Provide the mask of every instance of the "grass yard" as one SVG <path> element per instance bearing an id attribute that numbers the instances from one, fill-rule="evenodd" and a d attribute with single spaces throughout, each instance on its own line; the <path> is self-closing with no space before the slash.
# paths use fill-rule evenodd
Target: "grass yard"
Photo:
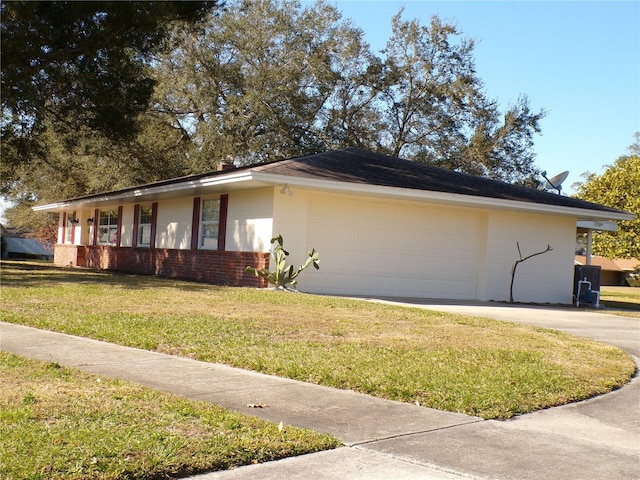
<path id="1" fill-rule="evenodd" d="M 213 470 L 222 470 L 236 466 L 267 461 L 337 447 L 339 442 L 329 436 L 291 427 L 280 430 L 275 424 L 237 413 L 203 402 L 198 402 L 144 388 L 130 383 L 98 377 L 50 363 L 27 360 L 10 354 L 0 352 L 0 374 L 2 381 L 0 392 L 0 479 L 135 479 L 171 478 Z"/>
<path id="2" fill-rule="evenodd" d="M 636 287 L 630 287 L 602 286 L 600 300 L 605 305 L 604 313 L 613 313 L 613 314 L 640 318 L 640 288 Z"/>
<path id="3" fill-rule="evenodd" d="M 347 299 L 244 288 L 227 288 L 164 279 L 62 268 L 36 263 L 3 262 L 2 272 L 2 320 L 212 362 L 218 362 L 275 375 L 355 391 L 444 410 L 500 419 L 605 393 L 626 383 L 636 371 L 632 359 L 617 348 L 555 331 L 497 321 Z"/>

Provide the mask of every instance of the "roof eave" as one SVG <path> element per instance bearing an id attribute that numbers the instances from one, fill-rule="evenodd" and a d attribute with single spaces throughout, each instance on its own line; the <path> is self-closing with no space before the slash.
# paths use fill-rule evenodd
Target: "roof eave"
<path id="1" fill-rule="evenodd" d="M 197 193 L 206 190 L 214 190 L 218 187 L 228 187 L 232 185 L 239 185 L 252 180 L 252 172 L 248 171 L 234 172 L 224 175 L 216 175 L 155 186 L 157 185 L 142 186 L 135 188 L 82 197 L 49 204 L 34 206 L 32 210 L 40 212 L 58 212 L 72 208 L 88 208 L 98 205 L 114 204 L 124 200 L 130 200 L 132 197 L 137 200 L 171 198 L 189 193 Z"/>
<path id="2" fill-rule="evenodd" d="M 253 178 L 263 183 L 278 184 L 284 184 L 306 188 L 355 194 L 364 194 L 402 199 L 419 200 L 451 205 L 481 208 L 496 208 L 506 210 L 524 211 L 533 213 L 552 214 L 574 217 L 580 220 L 632 220 L 636 215 L 622 211 L 614 212 L 544 204 L 538 203 L 461 194 L 365 184 L 279 175 L 256 172 Z"/>
<path id="3" fill-rule="evenodd" d="M 418 200 L 451 205 L 481 208 L 496 208 L 506 210 L 569 216 L 582 220 L 632 220 L 636 215 L 622 211 L 616 212 L 577 208 L 480 196 L 366 184 L 274 174 L 249 169 L 239 172 L 232 172 L 222 175 L 218 174 L 159 185 L 152 185 L 84 197 L 33 207 L 34 212 L 59 212 L 73 208 L 89 208 L 99 205 L 115 204 L 133 198 L 140 201 L 159 198 L 172 198 L 188 194 L 199 194 L 205 191 L 212 192 L 219 188 L 243 189 L 271 185 L 286 184 L 305 188 L 353 194 L 364 194 L 382 197 L 412 200 Z"/>

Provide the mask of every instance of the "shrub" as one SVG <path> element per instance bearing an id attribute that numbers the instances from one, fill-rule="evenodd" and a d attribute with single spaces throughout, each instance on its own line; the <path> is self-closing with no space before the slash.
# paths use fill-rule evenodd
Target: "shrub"
<path id="1" fill-rule="evenodd" d="M 297 282 L 297 278 L 302 271 L 312 264 L 317 271 L 319 268 L 319 254 L 313 249 L 308 252 L 308 257 L 305 263 L 295 270 L 293 265 L 287 266 L 286 258 L 290 253 L 283 248 L 283 235 L 279 235 L 271 239 L 271 256 L 274 262 L 275 269 L 271 271 L 264 268 L 258 268 L 247 266 L 244 272 L 267 279 L 270 285 L 274 285 L 277 288 L 288 290 L 295 286 Z"/>

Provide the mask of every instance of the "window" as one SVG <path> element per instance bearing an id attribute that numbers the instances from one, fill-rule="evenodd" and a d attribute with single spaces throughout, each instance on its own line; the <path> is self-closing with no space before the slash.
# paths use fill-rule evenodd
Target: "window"
<path id="1" fill-rule="evenodd" d="M 151 241 L 152 227 L 152 206 L 140 206 L 139 211 L 137 241 L 137 246 L 150 246 Z"/>
<path id="2" fill-rule="evenodd" d="M 98 235 L 98 245 L 115 245 L 117 242 L 118 218 L 118 210 L 101 211 L 99 216 Z"/>
<path id="3" fill-rule="evenodd" d="M 66 217 L 64 228 L 64 238 L 63 243 L 68 244 L 73 244 L 73 233 L 75 224 L 74 223 L 74 213 L 66 213 L 65 217 Z"/>
<path id="4" fill-rule="evenodd" d="M 214 199 L 206 199 L 202 200 L 201 209 L 199 235 L 199 247 L 206 249 L 218 249 L 218 243 L 219 220 L 220 210 L 220 201 L 219 197 Z"/>

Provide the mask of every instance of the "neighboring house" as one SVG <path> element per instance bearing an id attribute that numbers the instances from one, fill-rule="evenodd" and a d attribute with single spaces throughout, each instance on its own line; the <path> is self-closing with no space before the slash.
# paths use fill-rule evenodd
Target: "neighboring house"
<path id="1" fill-rule="evenodd" d="M 59 238 L 55 250 L 55 263 L 177 277 L 220 284 L 263 286 L 262 281 L 243 272 L 247 265 L 260 266 L 268 264 L 271 238 L 282 233 L 291 263 L 298 265 L 305 260 L 306 252 L 314 247 L 320 254 L 320 271 L 306 271 L 297 284 L 302 291 L 330 294 L 508 301 L 512 265 L 518 258 L 517 241 L 524 256 L 544 249 L 549 243 L 553 250 L 519 265 L 514 288 L 515 301 L 572 303 L 576 225 L 578 221 L 627 220 L 635 217 L 630 213 L 534 189 L 525 188 L 356 149 L 346 149 L 326 153 L 186 177 L 34 207 L 35 211 L 60 212 Z"/>
<path id="2" fill-rule="evenodd" d="M 633 258 L 627 259 L 610 259 L 598 256 L 591 256 L 591 265 L 600 267 L 600 284 L 611 286 L 629 286 L 627 279 L 640 267 L 640 259 Z M 575 255 L 575 265 L 587 265 L 587 260 L 585 255 Z"/>
<path id="3" fill-rule="evenodd" d="M 5 244 L 2 251 L 2 258 L 7 259 L 36 259 L 51 260 L 54 256 L 53 246 L 49 245 L 43 245 L 38 239 L 25 237 L 21 234 L 1 226 L 2 234 L 2 238 Z"/>

